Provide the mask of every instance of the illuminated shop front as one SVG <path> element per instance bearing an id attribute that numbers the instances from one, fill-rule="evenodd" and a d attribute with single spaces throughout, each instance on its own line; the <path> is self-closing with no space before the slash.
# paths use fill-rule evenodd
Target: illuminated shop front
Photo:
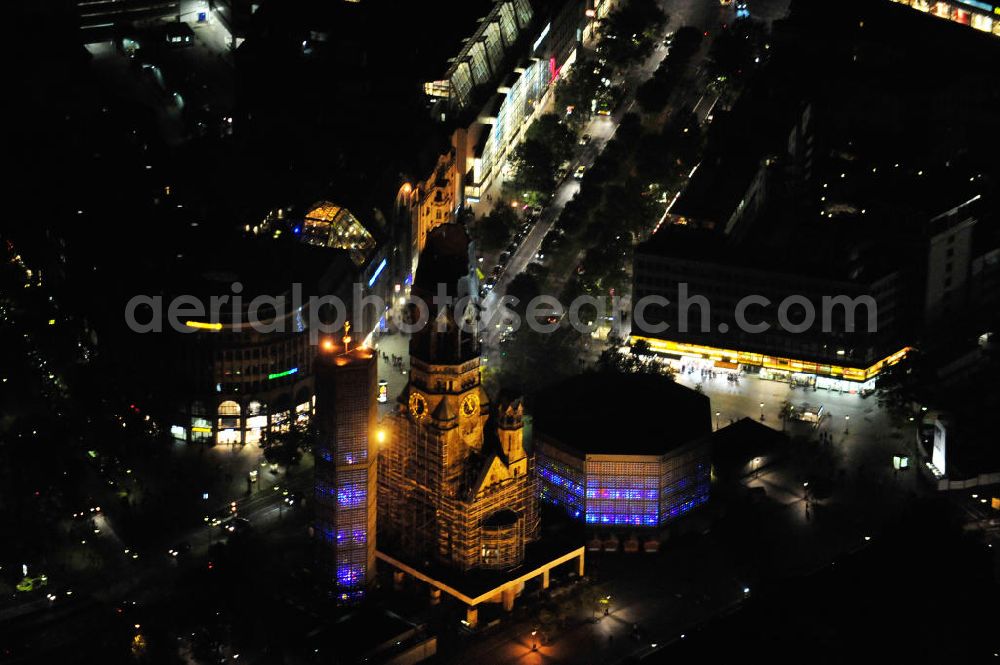
<path id="1" fill-rule="evenodd" d="M 678 518 L 709 500 L 711 469 L 709 441 L 711 422 L 708 398 L 662 377 L 646 376 L 608 377 L 601 375 L 584 375 L 564 382 L 543 393 L 538 399 L 534 434 L 541 499 L 563 508 L 571 516 L 592 525 L 658 527 Z M 598 394 L 615 396 L 592 412 L 582 405 Z M 591 416 L 581 415 L 581 409 Z"/>
<path id="2" fill-rule="evenodd" d="M 980 0 L 954 0 L 950 2 L 927 0 L 891 0 L 899 4 L 906 5 L 924 13 L 981 31 L 1000 36 L 1000 5 Z"/>
<path id="3" fill-rule="evenodd" d="M 311 379 L 297 386 L 297 393 L 281 394 L 288 388 L 264 394 L 272 401 L 267 401 L 258 395 L 248 399 L 235 395 L 220 401 L 217 406 L 209 407 L 201 400 L 192 401 L 188 409 L 189 417 L 181 421 L 190 423 L 189 427 L 179 424 L 171 425 L 171 434 L 176 440 L 225 445 L 260 445 L 269 434 L 288 431 L 293 423 L 303 426 L 309 423 L 313 413 L 314 399 L 312 395 Z M 292 402 L 297 399 L 301 401 L 292 407 Z"/>
<path id="4" fill-rule="evenodd" d="M 190 373 L 203 377 L 204 387 L 191 402 L 184 406 L 172 432 L 175 438 L 195 442 L 231 445 L 261 444 L 269 433 L 287 431 L 293 424 L 306 425 L 312 416 L 314 401 L 311 368 L 316 349 L 310 344 L 308 335 L 299 333 L 271 334 L 252 331 L 228 332 L 206 329 L 192 335 L 193 345 L 185 347 L 184 361 L 196 367 Z"/>
<path id="5" fill-rule="evenodd" d="M 248 444 L 260 444 L 263 437 L 263 433 L 268 430 L 268 419 L 265 405 L 261 402 L 257 400 L 253 400 L 248 404 L 247 413 L 245 442 Z"/>
<path id="6" fill-rule="evenodd" d="M 739 365 L 760 368 L 763 377 L 777 380 L 781 377 L 787 377 L 787 382 L 792 382 L 793 377 L 809 378 L 818 387 L 863 389 L 867 386 L 873 386 L 874 379 L 886 368 L 898 363 L 911 351 L 911 347 L 905 347 L 865 368 L 850 367 L 785 358 L 769 355 L 638 336 L 631 336 L 632 343 L 641 340 L 649 344 L 650 349 L 657 353 L 708 360 L 718 363 L 726 363 L 734 367 Z"/>

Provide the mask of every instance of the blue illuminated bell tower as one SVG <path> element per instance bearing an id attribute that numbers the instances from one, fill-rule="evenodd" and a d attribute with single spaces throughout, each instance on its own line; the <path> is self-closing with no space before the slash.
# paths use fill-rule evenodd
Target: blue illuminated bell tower
<path id="1" fill-rule="evenodd" d="M 319 546 L 319 565 L 329 582 L 329 588 L 339 604 L 353 604 L 362 600 L 375 574 L 377 453 L 377 360 L 372 349 L 353 345 L 347 328 L 341 340 L 325 339 L 321 343 L 314 374 L 315 380 L 317 439 L 315 449 L 315 525 Z"/>

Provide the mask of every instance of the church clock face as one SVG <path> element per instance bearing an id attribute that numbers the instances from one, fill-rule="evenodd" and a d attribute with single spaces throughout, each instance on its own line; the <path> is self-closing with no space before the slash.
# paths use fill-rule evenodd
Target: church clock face
<path id="1" fill-rule="evenodd" d="M 470 417 L 474 415 L 478 412 L 480 406 L 478 397 L 474 394 L 469 394 L 463 400 L 461 406 L 462 414 L 467 417 Z"/>
<path id="2" fill-rule="evenodd" d="M 422 418 L 427 412 L 427 403 L 423 396 L 418 393 L 411 393 L 409 400 L 409 408 L 412 415 L 416 418 Z"/>

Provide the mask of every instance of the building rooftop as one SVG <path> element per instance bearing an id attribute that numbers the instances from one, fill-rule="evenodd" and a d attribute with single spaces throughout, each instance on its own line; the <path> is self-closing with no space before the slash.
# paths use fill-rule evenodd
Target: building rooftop
<path id="1" fill-rule="evenodd" d="M 995 58 L 997 41 L 883 2 L 876 3 L 847 0 L 833 17 L 820 4 L 794 3 L 790 17 L 775 23 L 768 63 L 755 73 L 730 111 L 719 111 L 709 130 L 704 157 L 670 212 L 671 219 L 732 234 L 726 240 L 739 246 L 728 250 L 685 235 L 686 251 L 669 249 L 678 237 L 667 234 L 646 248 L 661 247 L 669 255 L 685 258 L 687 249 L 708 260 L 739 261 L 743 266 L 770 265 L 772 270 L 869 283 L 913 260 L 932 218 L 992 189 L 990 157 L 996 150 L 987 107 L 963 94 L 985 84 L 993 74 L 986 63 Z M 767 178 L 755 180 L 763 163 L 768 163 Z M 954 81 L 953 71 L 962 71 L 963 83 Z M 751 198 L 748 186 L 763 183 Z M 981 218 L 988 206 L 979 205 L 975 213 Z M 931 55 L 926 43 L 939 45 Z M 817 21 L 828 29 L 816 32 Z M 952 101 L 927 104 L 935 99 Z"/>
<path id="2" fill-rule="evenodd" d="M 167 262 L 165 269 L 170 275 L 168 291 L 207 297 L 214 295 L 232 295 L 232 283 L 239 282 L 242 286 L 243 305 L 247 306 L 254 297 L 262 295 L 276 296 L 290 292 L 294 284 L 301 283 L 303 298 L 337 287 L 343 279 L 350 279 L 356 268 L 347 250 L 323 248 L 305 244 L 293 239 L 279 240 L 239 237 L 227 241 L 222 247 L 212 244 L 196 244 Z M 222 303 L 222 309 L 227 310 L 231 303 Z"/>
<path id="3" fill-rule="evenodd" d="M 391 658 L 427 637 L 424 626 L 415 624 L 389 611 L 372 607 L 362 606 L 337 619 L 332 625 L 310 637 L 309 646 L 324 654 L 336 654 L 337 662 L 350 663 L 366 663 L 391 662 Z"/>
<path id="4" fill-rule="evenodd" d="M 739 470 L 755 458 L 767 456 L 779 451 L 789 439 L 785 434 L 750 418 L 744 418 L 713 433 L 712 438 L 712 462 L 719 470 L 730 471 Z"/>
<path id="5" fill-rule="evenodd" d="M 666 377 L 651 375 L 627 375 L 608 373 L 591 373 L 571 378 L 545 389 L 531 400 L 529 409 L 534 415 L 534 432 L 572 447 L 585 454 L 615 454 L 660 455 L 711 433 L 711 411 L 709 397 L 678 384 Z"/>

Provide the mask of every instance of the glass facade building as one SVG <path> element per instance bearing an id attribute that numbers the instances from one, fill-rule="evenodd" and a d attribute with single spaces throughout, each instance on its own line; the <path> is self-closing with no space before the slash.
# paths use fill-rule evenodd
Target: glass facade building
<path id="1" fill-rule="evenodd" d="M 317 438 L 315 448 L 315 476 L 316 534 L 319 541 L 319 562 L 329 581 L 330 590 L 340 604 L 350 604 L 362 600 L 374 573 L 376 502 L 376 470 L 377 362 L 372 351 L 365 348 L 348 349 L 327 339 L 318 355 L 315 373 Z"/>
<path id="2" fill-rule="evenodd" d="M 535 394 L 532 447 L 535 451 L 540 499 L 563 508 L 570 516 L 593 525 L 644 527 L 657 527 L 674 520 L 707 501 L 710 493 L 712 427 L 709 398 L 659 375 L 591 373 L 574 376 Z"/>
<path id="3" fill-rule="evenodd" d="M 708 441 L 699 441 L 659 456 L 583 454 L 544 436 L 538 439 L 538 472 L 541 482 L 540 493 L 543 500 L 564 508 L 568 514 L 589 524 L 655 527 L 668 523 L 707 501 L 710 494 L 710 453 Z"/>

